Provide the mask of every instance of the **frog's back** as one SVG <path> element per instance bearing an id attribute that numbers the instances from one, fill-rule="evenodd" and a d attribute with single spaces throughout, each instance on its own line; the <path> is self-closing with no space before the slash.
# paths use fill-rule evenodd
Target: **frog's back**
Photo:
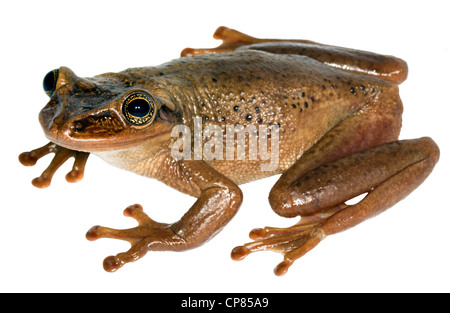
<path id="1" fill-rule="evenodd" d="M 240 183 L 271 175 L 285 170 L 330 129 L 346 116 L 351 114 L 364 104 L 385 82 L 365 76 L 361 76 L 335 69 L 305 56 L 284 54 L 274 54 L 261 51 L 243 50 L 227 53 L 202 55 L 178 59 L 154 68 L 128 70 L 128 75 L 146 76 L 168 93 L 182 117 L 181 122 L 194 130 L 194 117 L 201 117 L 203 129 L 209 125 L 218 125 L 226 135 L 227 126 L 255 126 L 258 131 L 260 126 L 268 127 L 267 144 L 270 148 L 273 137 L 270 131 L 279 126 L 279 167 L 272 171 L 260 172 L 261 164 L 269 161 L 262 161 L 258 152 L 256 160 L 249 160 L 247 139 L 245 160 L 226 160 L 225 153 L 222 160 L 208 160 L 210 164 L 220 172 Z M 223 141 L 224 152 L 227 144 L 225 135 Z M 210 138 L 204 138 L 205 144 Z"/>

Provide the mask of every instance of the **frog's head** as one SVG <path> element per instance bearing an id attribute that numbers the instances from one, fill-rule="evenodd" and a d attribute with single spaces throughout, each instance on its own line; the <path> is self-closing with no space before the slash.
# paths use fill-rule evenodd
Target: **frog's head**
<path id="1" fill-rule="evenodd" d="M 81 78 L 76 76 L 72 70 L 62 67 L 49 73 L 45 76 L 43 84 L 44 90 L 50 98 L 48 104 L 41 110 L 39 118 L 46 135 L 52 142 L 70 149 L 89 152 L 119 150 L 134 146 L 147 140 L 156 140 L 169 136 L 173 126 L 174 118 L 170 103 L 147 85 L 133 82 L 128 76 L 121 74 L 108 73 L 90 78 Z"/>

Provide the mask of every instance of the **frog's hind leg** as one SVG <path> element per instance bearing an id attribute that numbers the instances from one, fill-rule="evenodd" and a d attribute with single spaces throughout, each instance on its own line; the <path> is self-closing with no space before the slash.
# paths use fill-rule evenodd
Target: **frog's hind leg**
<path id="1" fill-rule="evenodd" d="M 296 207 L 302 217 L 299 223 L 289 228 L 284 229 L 267 227 L 263 229 L 254 229 L 249 236 L 256 241 L 235 248 L 232 252 L 232 259 L 239 260 L 253 252 L 264 250 L 276 251 L 283 254 L 284 260 L 275 269 L 275 274 L 280 275 L 284 274 L 296 259 L 300 258 L 314 247 L 327 236 L 343 231 L 356 225 L 365 220 L 382 212 L 404 198 L 423 182 L 431 172 L 439 157 L 439 150 L 436 144 L 429 138 L 418 139 L 393 142 L 362 151 L 320 166 L 299 177 L 284 190 L 279 190 L 274 187 L 277 196 L 271 199 L 271 203 L 274 209 L 286 206 Z M 365 198 L 355 205 L 348 205 L 344 202 L 367 192 Z M 292 210 L 287 210 L 284 216 L 293 216 Z"/>
<path id="2" fill-rule="evenodd" d="M 267 250 L 277 251 L 284 255 L 284 261 L 274 270 L 277 275 L 284 274 L 292 263 L 313 248 L 327 236 L 347 229 L 389 208 L 413 191 L 431 172 L 439 157 L 439 147 L 429 138 L 401 141 L 397 141 L 401 123 L 402 104 L 397 92 L 397 87 L 391 87 L 381 94 L 377 101 L 369 104 L 359 111 L 349 116 L 330 130 L 287 170 L 283 173 L 270 192 L 269 201 L 273 210 L 278 214 L 285 217 L 302 216 L 299 223 L 287 229 L 274 228 L 254 229 L 249 236 L 256 241 L 235 248 L 232 253 L 232 258 L 238 260 L 253 252 Z M 352 205 L 345 204 L 349 199 L 368 193 L 359 203 Z"/>
<path id="3" fill-rule="evenodd" d="M 252 44 L 268 42 L 274 42 L 285 41 L 278 39 L 266 39 L 256 38 L 243 33 L 233 29 L 226 27 L 222 26 L 217 29 L 213 35 L 213 38 L 223 41 L 221 45 L 215 48 L 185 48 L 181 53 L 181 57 L 191 56 L 195 55 L 204 54 L 215 53 L 228 52 L 233 51 L 242 46 L 252 45 Z M 291 41 L 307 43 L 314 43 L 306 40 L 289 40 Z"/>
<path id="4" fill-rule="evenodd" d="M 401 59 L 388 55 L 383 55 L 371 52 L 335 46 L 326 45 L 311 41 L 298 39 L 263 39 L 250 36 L 233 29 L 221 26 L 217 29 L 213 36 L 214 38 L 224 41 L 221 45 L 215 48 L 186 48 L 181 53 L 181 57 L 203 54 L 227 52 L 233 51 L 239 48 L 244 49 L 258 50 L 278 54 L 302 55 L 311 58 L 329 66 L 345 71 L 361 75 L 374 77 L 399 84 L 407 78 L 408 72 L 407 63 Z"/>

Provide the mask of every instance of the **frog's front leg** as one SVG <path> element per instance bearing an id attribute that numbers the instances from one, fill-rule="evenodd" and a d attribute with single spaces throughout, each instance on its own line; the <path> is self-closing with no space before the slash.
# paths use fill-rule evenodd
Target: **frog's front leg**
<path id="1" fill-rule="evenodd" d="M 155 222 L 144 213 L 140 205 L 133 205 L 124 210 L 124 215 L 135 218 L 139 224 L 136 228 L 119 230 L 98 226 L 92 227 L 86 234 L 87 240 L 95 240 L 101 238 L 111 238 L 125 240 L 131 244 L 131 248 L 127 252 L 108 257 L 104 261 L 103 266 L 106 271 L 113 272 L 129 262 L 135 261 L 143 256 L 149 251 L 181 251 L 197 247 L 218 233 L 236 213 L 242 201 L 242 192 L 236 184 L 216 171 L 204 162 L 196 160 L 186 160 L 176 161 L 168 157 L 159 167 L 159 172 L 156 177 L 169 185 L 198 198 L 192 207 L 179 221 L 169 224 Z"/>
<path id="2" fill-rule="evenodd" d="M 50 153 L 54 153 L 55 155 L 47 169 L 38 177 L 32 180 L 32 184 L 36 187 L 41 188 L 45 188 L 49 186 L 53 176 L 60 166 L 66 162 L 70 157 L 74 157 L 75 159 L 72 169 L 66 176 L 66 180 L 69 182 L 79 182 L 84 176 L 85 165 L 90 153 L 72 150 L 59 146 L 52 142 L 50 142 L 44 146 L 28 152 L 25 152 L 19 155 L 19 161 L 26 166 L 33 166 L 41 158 Z"/>
<path id="3" fill-rule="evenodd" d="M 284 274 L 294 261 L 308 252 L 327 236 L 346 230 L 373 216 L 379 214 L 405 197 L 423 182 L 432 170 L 439 157 L 439 148 L 429 137 L 412 140 L 397 141 L 377 146 L 322 165 L 304 173 L 288 172 L 272 190 L 270 200 L 272 207 L 281 215 L 291 217 L 297 215 L 303 216 L 299 223 L 287 229 L 274 228 L 254 229 L 249 236 L 257 241 L 234 248 L 232 255 L 233 259 L 240 260 L 253 251 L 270 250 L 284 254 L 284 260 L 274 269 L 277 275 Z M 348 205 L 344 202 L 367 191 L 365 198 L 355 205 Z M 288 183 L 287 177 L 293 177 L 297 174 L 298 178 Z M 293 166 L 293 171 L 302 168 Z"/>

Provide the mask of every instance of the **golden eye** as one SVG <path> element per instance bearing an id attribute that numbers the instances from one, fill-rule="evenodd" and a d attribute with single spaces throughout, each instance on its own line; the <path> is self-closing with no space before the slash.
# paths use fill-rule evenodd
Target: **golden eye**
<path id="1" fill-rule="evenodd" d="M 138 126 L 142 126 L 150 123 L 154 120 L 155 114 L 155 105 L 152 97 L 147 94 L 143 92 L 134 92 L 127 96 L 123 103 L 122 107 L 122 111 L 127 121 L 133 125 Z"/>
<path id="2" fill-rule="evenodd" d="M 56 89 L 57 82 L 59 73 L 59 69 L 55 69 L 46 74 L 43 81 L 43 88 L 46 94 L 50 97 L 51 97 Z"/>

